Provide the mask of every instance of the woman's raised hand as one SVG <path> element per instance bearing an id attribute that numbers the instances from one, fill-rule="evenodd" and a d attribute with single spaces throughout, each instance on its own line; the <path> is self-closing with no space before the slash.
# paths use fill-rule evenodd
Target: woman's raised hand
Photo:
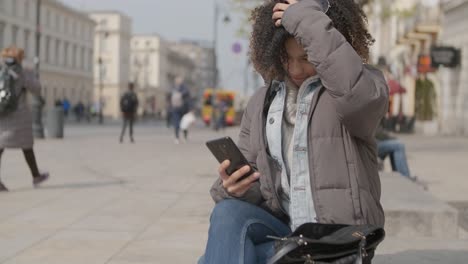
<path id="1" fill-rule="evenodd" d="M 278 27 L 282 25 L 281 23 L 284 13 L 288 7 L 298 2 L 297 0 L 285 0 L 284 3 L 279 3 L 274 6 L 273 12 L 273 16 L 272 18 L 276 26 Z"/>

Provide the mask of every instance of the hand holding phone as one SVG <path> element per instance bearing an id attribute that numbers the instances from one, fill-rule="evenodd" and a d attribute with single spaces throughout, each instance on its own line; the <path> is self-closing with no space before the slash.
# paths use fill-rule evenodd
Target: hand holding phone
<path id="1" fill-rule="evenodd" d="M 251 166 L 232 140 L 232 139 L 228 137 L 222 138 L 210 141 L 206 144 L 215 157 L 220 163 L 218 171 L 223 183 L 223 187 L 227 190 L 229 194 L 236 197 L 240 197 L 244 195 L 254 182 L 258 180 L 260 174 Z"/>
<path id="2" fill-rule="evenodd" d="M 227 159 L 225 162 L 221 163 L 218 170 L 223 186 L 230 195 L 236 197 L 242 197 L 260 177 L 260 173 L 256 172 L 252 173 L 249 177 L 244 177 L 250 170 L 249 166 L 245 166 L 230 175 L 226 174 L 226 168 L 231 164 Z M 242 180 L 238 179 L 242 178 Z"/>

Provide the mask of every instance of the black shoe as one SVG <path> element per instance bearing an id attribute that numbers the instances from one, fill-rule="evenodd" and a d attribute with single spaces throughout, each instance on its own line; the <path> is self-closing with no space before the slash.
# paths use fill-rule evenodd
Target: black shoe
<path id="1" fill-rule="evenodd" d="M 7 192 L 8 190 L 4 184 L 0 181 L 0 192 Z"/>
<path id="2" fill-rule="evenodd" d="M 49 178 L 49 173 L 41 173 L 40 176 L 38 176 L 33 178 L 33 183 L 34 187 L 37 187 L 38 186 Z"/>
<path id="3" fill-rule="evenodd" d="M 134 139 L 132 138 L 130 139 L 131 143 L 135 143 Z"/>

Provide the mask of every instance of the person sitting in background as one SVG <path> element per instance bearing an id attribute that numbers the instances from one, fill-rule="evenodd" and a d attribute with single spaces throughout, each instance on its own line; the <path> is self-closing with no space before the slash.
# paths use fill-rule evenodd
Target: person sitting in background
<path id="1" fill-rule="evenodd" d="M 377 143 L 378 152 L 378 156 L 382 161 L 389 155 L 391 163 L 392 170 L 398 172 L 402 175 L 411 179 L 415 179 L 415 177 L 411 176 L 407 161 L 405 147 L 403 143 L 394 137 L 384 130 L 382 126 L 379 126 L 375 136 Z"/>

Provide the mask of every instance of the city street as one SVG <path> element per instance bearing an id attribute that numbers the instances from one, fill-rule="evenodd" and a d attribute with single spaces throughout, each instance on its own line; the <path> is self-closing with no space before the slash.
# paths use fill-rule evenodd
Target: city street
<path id="1" fill-rule="evenodd" d="M 118 144 L 119 127 L 117 123 L 100 127 L 94 124 L 72 125 L 66 128 L 64 140 L 41 140 L 36 142 L 36 152 L 40 168 L 51 172 L 51 179 L 38 189 L 32 189 L 32 181 L 21 152 L 9 150 L 4 153 L 1 168 L 2 181 L 11 189 L 9 193 L 0 193 L 0 264 L 72 264 L 76 263 L 99 264 L 195 263 L 204 250 L 210 211 L 213 204 L 208 192 L 211 184 L 215 179 L 217 163 L 203 144 L 206 140 L 225 135 L 236 137 L 237 129 L 233 128 L 218 133 L 199 127 L 193 130 L 187 143 L 178 145 L 173 144 L 172 131 L 160 124 L 150 123 L 136 126 L 136 144 Z M 401 139 L 407 143 L 408 156 L 412 172 L 428 187 L 428 192 L 442 201 L 457 205 L 461 208 L 468 203 L 468 180 L 465 167 L 468 159 L 468 140 L 459 138 L 426 138 L 418 136 L 405 136 Z M 390 234 L 380 248 L 375 263 L 465 263 L 468 256 L 468 238 L 464 236 L 450 240 L 416 237 L 396 237 Z"/>

